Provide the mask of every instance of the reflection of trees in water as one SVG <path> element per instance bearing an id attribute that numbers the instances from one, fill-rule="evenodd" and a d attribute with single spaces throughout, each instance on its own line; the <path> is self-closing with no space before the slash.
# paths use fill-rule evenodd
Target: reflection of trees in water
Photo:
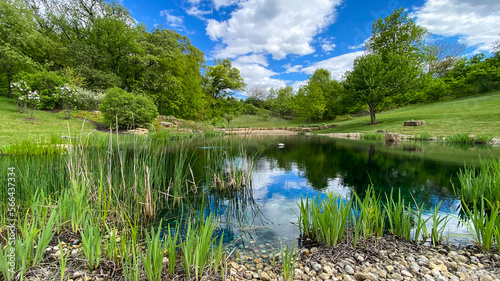
<path id="1" fill-rule="evenodd" d="M 304 177 L 315 190 L 323 190 L 328 186 L 328 182 L 336 178 L 340 178 L 344 186 L 350 187 L 362 197 L 366 189 L 372 182 L 376 190 L 382 193 L 390 193 L 391 189 L 401 189 L 403 196 L 408 200 L 413 201 L 412 196 L 419 202 L 429 205 L 434 205 L 430 198 L 448 198 L 453 196 L 450 179 L 454 177 L 459 170 L 458 166 L 428 160 L 413 155 L 392 153 L 385 151 L 377 144 L 369 144 L 361 142 L 350 142 L 320 138 L 306 138 L 307 141 L 298 139 L 294 142 L 287 143 L 284 150 L 267 149 L 263 154 L 268 158 L 275 159 L 280 168 L 287 168 L 296 165 L 300 171 L 300 175 Z"/>

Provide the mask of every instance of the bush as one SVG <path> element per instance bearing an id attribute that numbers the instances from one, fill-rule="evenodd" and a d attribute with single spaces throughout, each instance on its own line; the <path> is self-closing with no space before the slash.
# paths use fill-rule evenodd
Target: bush
<path id="1" fill-rule="evenodd" d="M 264 121 L 267 121 L 269 118 L 270 117 L 269 114 L 265 113 L 264 113 L 260 115 L 260 119 Z"/>
<path id="2" fill-rule="evenodd" d="M 257 114 L 258 110 L 253 104 L 252 104 L 249 103 L 244 105 L 243 112 L 244 114 L 255 115 Z"/>
<path id="3" fill-rule="evenodd" d="M 105 93 L 103 92 L 94 91 L 81 88 L 76 88 L 77 105 L 76 103 L 76 105 L 78 109 L 83 110 L 98 110 L 99 106 L 102 102 L 105 96 Z"/>
<path id="4" fill-rule="evenodd" d="M 56 107 L 60 107 L 60 100 L 59 95 L 60 91 L 60 87 L 64 85 L 66 81 L 64 77 L 60 76 L 55 72 L 44 71 L 42 72 L 38 72 L 34 74 L 29 74 L 23 75 L 23 79 L 31 89 L 37 92 L 40 96 L 40 102 L 38 106 L 39 109 L 45 109 L 50 110 Z"/>
<path id="5" fill-rule="evenodd" d="M 122 89 L 116 87 L 108 90 L 99 108 L 103 115 L 105 126 L 109 124 L 111 128 L 116 128 L 116 122 L 119 128 L 128 128 L 133 126 L 134 124 L 139 125 L 146 123 L 151 123 L 156 116 L 158 116 L 158 112 L 152 101 L 145 97 L 141 96 L 134 96 L 133 94 L 129 93 Z"/>

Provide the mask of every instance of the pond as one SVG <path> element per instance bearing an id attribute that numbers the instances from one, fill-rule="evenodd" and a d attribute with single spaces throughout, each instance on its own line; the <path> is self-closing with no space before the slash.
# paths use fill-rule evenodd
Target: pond
<path id="1" fill-rule="evenodd" d="M 464 164 L 476 165 L 480 157 L 500 157 L 500 147 L 455 145 L 427 142 L 404 142 L 397 145 L 392 144 L 388 146 L 382 142 L 336 139 L 325 137 L 288 136 L 284 137 L 255 137 L 240 139 L 235 138 L 231 143 L 235 146 L 243 144 L 249 150 L 257 153 L 250 194 L 236 195 L 228 199 L 222 199 L 218 196 L 212 197 L 215 203 L 210 205 L 211 212 L 218 212 L 221 216 L 222 221 L 227 222 L 224 228 L 228 243 L 263 258 L 267 257 L 270 251 L 279 251 L 281 243 L 290 245 L 300 235 L 297 223 L 298 203 L 301 198 L 320 196 L 328 192 L 334 192 L 349 200 L 353 190 L 362 197 L 367 188 L 373 183 L 375 191 L 383 197 L 394 189 L 394 196 L 400 191 L 406 202 L 415 202 L 424 206 L 424 217 L 427 219 L 441 201 L 440 214 L 444 216 L 451 215 L 444 233 L 449 235 L 449 242 L 456 244 L 470 243 L 472 236 L 465 226 L 459 223 L 460 198 L 454 193 L 453 185 L 459 187 L 457 173 L 464 168 Z M 193 143 L 195 154 L 202 158 L 203 151 L 212 147 L 202 144 Z M 280 148 L 276 143 L 283 143 L 284 147 Z M 430 220 L 427 229 L 432 229 Z"/>
<path id="2" fill-rule="evenodd" d="M 427 142 L 405 142 L 387 145 L 382 142 L 336 139 L 317 136 L 264 136 L 234 137 L 217 139 L 197 139 L 184 142 L 177 141 L 157 142 L 150 140 L 140 143 L 121 144 L 119 150 L 110 150 L 105 143 L 94 142 L 92 147 L 80 155 L 60 155 L 29 157 L 3 157 L 0 167 L 5 171 L 9 167 L 17 167 L 18 198 L 21 202 L 33 198 L 35 193 L 57 194 L 62 188 L 71 186 L 69 178 L 84 175 L 86 181 L 93 181 L 93 186 L 110 186 L 112 196 L 128 203 L 132 193 L 137 203 L 129 203 L 130 210 L 142 211 L 144 192 L 136 200 L 133 192 L 143 190 L 146 186 L 163 194 L 174 194 L 154 197 L 155 215 L 154 224 L 164 221 L 172 226 L 184 221 L 186 210 L 204 216 L 215 214 L 221 222 L 218 234 L 223 234 L 227 251 L 236 250 L 249 259 L 261 258 L 270 263 L 275 253 L 279 252 L 281 244 L 292 245 L 300 235 L 297 223 L 298 203 L 302 198 L 320 196 L 332 191 L 349 200 L 353 191 L 362 197 L 372 183 L 376 193 L 383 198 L 394 190 L 393 196 L 397 196 L 399 191 L 406 202 L 414 202 L 423 206 L 426 218 L 441 201 L 440 214 L 450 216 L 444 234 L 449 234 L 449 243 L 460 244 L 470 243 L 472 237 L 467 228 L 459 223 L 461 199 L 454 193 L 453 186 L 459 187 L 457 173 L 466 165 L 476 165 L 481 157 L 500 157 L 500 148 L 488 146 L 469 146 Z M 237 165 L 242 165 L 250 158 L 253 165 L 250 181 L 239 191 L 215 191 L 208 188 L 207 168 L 217 155 L 217 151 L 234 160 Z M 186 202 L 181 204 L 169 198 L 175 197 L 175 192 Z M 6 197 L 5 191 L 0 191 L 0 198 Z"/>

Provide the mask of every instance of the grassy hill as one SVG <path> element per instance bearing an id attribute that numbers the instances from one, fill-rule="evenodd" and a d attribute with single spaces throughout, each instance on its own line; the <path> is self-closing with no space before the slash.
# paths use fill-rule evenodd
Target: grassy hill
<path id="1" fill-rule="evenodd" d="M 1 97 L 0 100 L 0 145 L 10 144 L 29 139 L 35 140 L 47 140 L 54 136 L 60 137 L 64 135 L 78 136 L 82 132 L 86 134 L 95 130 L 95 125 L 88 122 L 84 123 L 82 119 L 74 118 L 66 120 L 62 112 L 54 113 L 47 111 L 36 110 L 34 116 L 34 120 L 30 120 L 30 113 L 19 113 L 15 104 L 11 99 Z M 96 134 L 103 132 L 93 132 Z"/>
<path id="2" fill-rule="evenodd" d="M 384 130 L 395 133 L 415 134 L 428 133 L 432 136 L 448 136 L 460 133 L 466 133 L 480 135 L 488 135 L 492 137 L 500 138 L 500 90 L 489 94 L 429 104 L 414 105 L 375 114 L 377 125 L 369 125 L 370 121 L 370 117 L 366 116 L 354 118 L 346 121 L 335 122 L 340 126 L 321 131 L 319 133 L 348 133 L 353 132 L 374 133 L 378 130 Z M 411 119 L 418 120 L 424 120 L 427 124 L 423 126 L 413 127 L 404 127 L 402 123 Z"/>
<path id="3" fill-rule="evenodd" d="M 448 136 L 463 133 L 482 135 L 488 135 L 492 137 L 500 138 L 500 90 L 490 94 L 430 104 L 414 105 L 376 114 L 378 124 L 371 126 L 369 116 L 357 117 L 349 120 L 334 122 L 340 126 L 321 131 L 318 133 L 335 133 L 340 132 L 349 133 L 353 132 L 374 133 L 381 129 L 396 133 L 416 134 L 427 133 L 433 136 Z M 62 112 L 55 113 L 47 111 L 35 111 L 34 121 L 29 119 L 30 113 L 19 114 L 13 101 L 6 98 L 0 98 L 0 145 L 10 144 L 29 139 L 38 140 L 46 140 L 54 136 L 71 135 L 76 136 L 81 133 L 106 134 L 105 132 L 95 131 L 95 125 L 89 122 L 83 123 L 82 119 L 73 117 L 69 120 L 64 119 Z M 268 112 L 264 110 L 257 115 L 240 115 L 230 122 L 230 127 L 280 127 L 304 125 L 304 120 L 300 118 L 292 120 L 286 120 L 274 117 L 262 118 Z M 425 120 L 428 125 L 416 127 L 404 127 L 403 122 L 411 119 Z M 75 116 L 97 118 L 89 112 L 78 112 Z M 220 127 L 223 123 L 222 120 L 216 124 Z M 204 124 L 210 124 L 207 120 Z"/>

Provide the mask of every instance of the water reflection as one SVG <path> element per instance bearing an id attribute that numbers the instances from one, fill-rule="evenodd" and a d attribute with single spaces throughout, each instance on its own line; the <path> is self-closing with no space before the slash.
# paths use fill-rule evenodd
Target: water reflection
<path id="1" fill-rule="evenodd" d="M 383 142 L 377 143 L 333 139 L 320 137 L 287 137 L 234 139 L 227 144 L 228 148 L 243 144 L 248 151 L 258 153 L 259 157 L 255 164 L 251 194 L 240 195 L 220 201 L 220 208 L 225 210 L 226 227 L 237 237 L 233 243 L 237 248 L 253 250 L 262 248 L 253 245 L 273 245 L 278 249 L 281 242 L 289 243 L 299 236 L 298 228 L 295 224 L 297 220 L 297 205 L 301 197 L 321 195 L 331 191 L 349 199 L 352 190 L 362 197 L 367 187 L 373 183 L 376 192 L 390 194 L 392 189 L 400 189 L 405 200 L 424 205 L 426 212 L 425 217 L 429 216 L 434 207 L 442 201 L 440 213 L 444 215 L 450 214 L 456 217 L 460 202 L 459 198 L 453 194 L 452 183 L 458 185 L 456 174 L 465 162 L 475 162 L 482 151 L 487 155 L 500 155 L 500 148 L 474 149 L 469 147 L 451 146 L 435 144 L 405 143 L 396 147 L 385 147 Z M 453 235 L 468 233 L 467 229 L 459 224 L 457 219 L 453 216 L 444 233 Z M 450 243 L 461 243 L 471 240 L 469 235 L 451 236 Z M 275 146 L 277 142 L 284 143 L 286 147 L 279 149 Z M 239 202 L 242 198 L 252 201 L 250 205 Z"/>

